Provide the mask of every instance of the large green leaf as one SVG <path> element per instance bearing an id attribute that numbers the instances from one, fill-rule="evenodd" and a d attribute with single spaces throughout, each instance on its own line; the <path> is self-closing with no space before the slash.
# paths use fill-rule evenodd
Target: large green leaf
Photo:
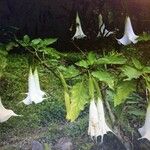
<path id="1" fill-rule="evenodd" d="M 64 90 L 64 97 L 65 101 L 66 111 L 67 113 L 70 112 L 70 96 L 68 91 Z"/>
<path id="2" fill-rule="evenodd" d="M 42 43 L 42 39 L 38 38 L 39 39 L 33 39 L 31 42 L 31 46 L 33 46 L 38 45 L 41 41 Z"/>
<path id="3" fill-rule="evenodd" d="M 96 60 L 96 56 L 95 53 L 91 52 L 89 52 L 87 58 L 90 65 L 93 65 Z"/>
<path id="4" fill-rule="evenodd" d="M 70 98 L 68 86 L 64 78 L 62 73 L 60 72 L 59 71 L 61 81 L 64 88 L 64 93 L 65 105 L 67 113 L 70 111 Z"/>
<path id="5" fill-rule="evenodd" d="M 135 83 L 136 82 L 130 81 L 123 81 L 117 86 L 116 91 L 116 93 L 114 97 L 114 104 L 115 108 L 116 106 L 121 104 L 125 102 L 125 101 L 132 92 L 135 91 L 135 86 L 136 88 Z"/>
<path id="6" fill-rule="evenodd" d="M 49 39 L 44 39 L 43 42 L 44 45 L 47 46 L 52 44 L 56 42 L 57 40 L 57 38 L 47 38 Z"/>
<path id="7" fill-rule="evenodd" d="M 126 60 L 127 61 L 125 57 L 123 55 L 119 54 L 116 54 L 112 53 L 114 54 L 103 56 L 105 57 L 99 58 L 96 62 L 96 64 L 125 64 Z"/>
<path id="8" fill-rule="evenodd" d="M 127 79 L 125 80 L 130 80 L 139 78 L 142 74 L 142 71 L 140 71 L 133 67 L 129 66 L 126 65 L 126 66 L 121 67 L 121 69 L 125 76 L 127 76 Z"/>
<path id="9" fill-rule="evenodd" d="M 143 67 L 143 66 L 139 60 L 135 58 L 132 58 L 132 63 L 134 64 L 135 68 L 139 69 L 140 71 Z"/>
<path id="10" fill-rule="evenodd" d="M 53 48 L 49 47 L 44 47 L 46 48 L 41 48 L 37 51 L 42 52 L 47 55 L 48 55 L 53 58 L 59 59 L 60 57 L 59 53 Z"/>
<path id="11" fill-rule="evenodd" d="M 94 97 L 94 84 L 93 80 L 91 76 L 89 76 L 89 94 L 91 99 L 95 98 Z"/>
<path id="12" fill-rule="evenodd" d="M 74 64 L 76 64 L 76 65 L 84 68 L 88 68 L 89 66 L 89 65 L 88 61 L 82 60 L 80 61 Z"/>
<path id="13" fill-rule="evenodd" d="M 63 74 L 65 78 L 72 78 L 80 74 L 79 70 L 78 70 L 72 65 L 68 67 L 60 66 L 59 69 L 62 70 Z"/>
<path id="14" fill-rule="evenodd" d="M 114 80 L 115 82 L 114 77 L 111 73 L 110 73 L 107 71 L 103 71 L 105 70 L 101 71 L 98 71 L 92 72 L 92 75 L 100 81 L 106 83 L 109 87 L 113 89 L 114 85 Z"/>
<path id="15" fill-rule="evenodd" d="M 67 115 L 67 119 L 71 121 L 74 121 L 79 115 L 82 110 L 84 110 L 84 107 L 85 105 L 88 101 L 88 94 L 87 89 L 84 85 L 82 81 L 81 83 L 77 83 L 76 86 L 75 84 L 71 90 L 71 104 L 69 113 Z"/>

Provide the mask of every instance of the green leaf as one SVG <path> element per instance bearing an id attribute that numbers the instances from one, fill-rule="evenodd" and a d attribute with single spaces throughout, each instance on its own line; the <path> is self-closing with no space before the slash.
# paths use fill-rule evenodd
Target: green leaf
<path id="1" fill-rule="evenodd" d="M 89 67 L 89 63 L 87 61 L 83 60 L 80 61 L 76 63 L 74 63 L 78 66 L 83 67 L 87 69 Z"/>
<path id="2" fill-rule="evenodd" d="M 114 97 L 114 105 L 115 107 L 125 102 L 125 101 L 132 92 L 134 92 L 136 87 L 134 82 L 132 81 L 124 81 L 122 82 L 118 85 L 116 89 L 116 93 Z"/>
<path id="3" fill-rule="evenodd" d="M 96 72 L 92 72 L 93 77 L 97 78 L 98 80 L 105 83 L 112 89 L 113 89 L 114 85 L 114 76 L 110 73 L 106 71 L 94 71 Z"/>
<path id="4" fill-rule="evenodd" d="M 63 86 L 66 92 L 67 91 L 68 93 L 68 87 L 63 75 L 61 72 L 59 72 L 61 81 Z"/>
<path id="5" fill-rule="evenodd" d="M 112 53 L 114 54 L 104 56 L 103 58 L 99 58 L 96 62 L 96 64 L 125 64 L 126 60 L 127 61 L 125 57 L 121 54 L 116 54 Z"/>
<path id="6" fill-rule="evenodd" d="M 31 41 L 31 46 L 37 45 L 43 40 L 39 38 L 37 39 L 35 39 Z"/>
<path id="7" fill-rule="evenodd" d="M 27 35 L 26 34 L 23 38 L 23 42 L 27 44 L 30 42 L 30 37 Z"/>
<path id="8" fill-rule="evenodd" d="M 70 102 L 70 98 L 69 91 L 68 93 L 65 89 L 64 92 L 64 97 L 65 101 L 66 111 L 68 114 L 70 111 L 70 106 L 71 106 Z"/>
<path id="9" fill-rule="evenodd" d="M 87 58 L 90 65 L 93 65 L 96 60 L 96 56 L 95 53 L 91 52 L 89 52 Z"/>
<path id="10" fill-rule="evenodd" d="M 89 94 L 91 99 L 95 98 L 94 97 L 94 84 L 92 79 L 90 75 L 89 77 Z"/>
<path id="11" fill-rule="evenodd" d="M 141 110 L 135 109 L 137 110 L 128 110 L 128 114 L 137 116 L 138 118 L 139 116 L 144 117 L 145 116 L 145 112 Z"/>
<path id="12" fill-rule="evenodd" d="M 67 68 L 63 66 L 60 66 L 59 69 L 63 71 L 63 74 L 65 78 L 72 78 L 80 74 L 79 70 L 77 70 L 73 65 L 68 67 Z"/>
<path id="13" fill-rule="evenodd" d="M 130 80 L 139 78 L 142 74 L 142 71 L 140 71 L 134 68 L 135 67 L 128 66 L 124 66 L 122 67 L 121 68 L 121 69 L 124 74 L 124 75 L 128 77 L 126 80 Z"/>
<path id="14" fill-rule="evenodd" d="M 84 107 L 85 105 L 88 101 L 88 96 L 87 89 L 84 85 L 82 81 L 81 83 L 77 83 L 76 86 L 75 84 L 71 90 L 71 105 L 69 113 L 67 115 L 67 119 L 71 121 L 74 121 L 79 115 L 82 110 L 84 110 Z"/>
<path id="15" fill-rule="evenodd" d="M 70 105 L 71 101 L 70 103 L 70 98 L 68 86 L 61 72 L 59 72 L 61 81 L 63 85 L 64 89 L 64 93 L 65 105 L 67 113 L 70 111 Z"/>
<path id="16" fill-rule="evenodd" d="M 59 54 L 54 48 L 48 47 L 46 47 L 42 49 L 37 50 L 44 53 L 45 54 L 50 56 L 51 57 L 58 59 L 60 58 Z"/>
<path id="17" fill-rule="evenodd" d="M 52 44 L 56 42 L 57 40 L 57 38 L 47 38 L 49 39 L 44 39 L 43 41 L 43 45 L 47 46 Z"/>
<path id="18" fill-rule="evenodd" d="M 132 58 L 132 63 L 134 64 L 135 68 L 139 69 L 140 71 L 143 67 L 143 66 L 140 62 L 140 61 L 135 58 Z"/>
<path id="19" fill-rule="evenodd" d="M 143 68 L 143 73 L 145 73 L 150 74 L 150 67 L 148 66 L 147 66 Z"/>

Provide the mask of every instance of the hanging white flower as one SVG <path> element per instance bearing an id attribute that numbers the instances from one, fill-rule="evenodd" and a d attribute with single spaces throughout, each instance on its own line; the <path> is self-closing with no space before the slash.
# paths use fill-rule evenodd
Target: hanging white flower
<path id="1" fill-rule="evenodd" d="M 81 39 L 87 36 L 83 33 L 80 20 L 78 13 L 77 12 L 76 19 L 76 33 L 75 34 L 72 38 L 74 41 L 75 37 L 77 39 Z"/>
<path id="2" fill-rule="evenodd" d="M 94 100 L 93 99 L 90 103 L 89 114 L 89 122 L 88 135 L 90 135 L 92 139 L 94 137 L 96 140 L 97 142 L 97 137 L 100 136 L 101 136 L 101 144 L 103 141 L 103 137 L 106 133 L 107 135 L 107 132 L 112 132 L 112 131 L 108 126 L 105 119 L 105 114 L 103 106 L 103 103 L 101 99 L 99 97 L 96 105 Z"/>
<path id="3" fill-rule="evenodd" d="M 99 31 L 97 37 L 107 37 L 111 35 L 112 34 L 114 34 L 114 32 L 110 31 L 107 30 L 104 23 L 103 22 L 102 16 L 100 13 L 98 17 L 99 23 Z"/>
<path id="4" fill-rule="evenodd" d="M 105 119 L 105 114 L 102 100 L 99 98 L 98 99 L 97 104 L 97 108 L 99 120 L 100 124 L 99 122 L 100 126 L 100 128 L 99 126 L 100 130 L 101 142 L 103 142 L 103 136 L 106 134 L 108 134 L 106 133 L 110 131 L 111 133 L 112 131 L 108 126 Z"/>
<path id="5" fill-rule="evenodd" d="M 35 85 L 37 89 L 38 92 L 39 90 L 39 92 L 42 96 L 42 97 L 47 94 L 45 92 L 41 90 L 40 85 L 38 73 L 37 68 L 34 70 L 34 75 Z"/>
<path id="6" fill-rule="evenodd" d="M 138 129 L 138 130 L 142 137 L 138 139 L 142 139 L 145 138 L 150 141 L 150 104 L 147 109 L 145 120 L 144 126 Z"/>
<path id="7" fill-rule="evenodd" d="M 8 120 L 10 117 L 15 116 L 21 116 L 16 114 L 11 110 L 9 109 L 6 109 L 3 105 L 1 101 L 1 97 L 0 100 L 0 123 L 2 123 Z"/>
<path id="8" fill-rule="evenodd" d="M 134 44 L 138 42 L 137 38 L 138 38 L 137 34 L 136 36 L 133 30 L 131 22 L 130 17 L 127 17 L 125 23 L 125 28 L 124 35 L 121 39 L 117 39 L 117 40 L 119 44 L 128 45 L 132 43 Z"/>
<path id="9" fill-rule="evenodd" d="M 35 104 L 42 102 L 45 98 L 42 97 L 45 95 L 45 92 L 41 91 L 40 87 L 38 73 L 36 69 L 33 76 L 32 69 L 30 68 L 29 76 L 28 81 L 28 91 L 27 96 L 23 101 L 24 104 L 28 105 L 32 104 L 33 101 Z"/>
<path id="10" fill-rule="evenodd" d="M 92 136 L 91 137 L 92 139 L 94 136 L 97 141 L 97 138 L 100 134 L 100 125 L 98 113 L 96 105 L 94 100 L 93 99 L 90 103 L 89 114 L 89 120 L 88 135 Z"/>

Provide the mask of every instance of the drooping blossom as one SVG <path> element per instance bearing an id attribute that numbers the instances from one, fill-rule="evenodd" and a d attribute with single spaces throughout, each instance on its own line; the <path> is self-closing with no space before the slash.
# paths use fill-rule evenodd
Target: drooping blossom
<path id="1" fill-rule="evenodd" d="M 39 92 L 42 96 L 42 97 L 47 94 L 45 92 L 41 90 L 40 85 L 38 73 L 37 68 L 34 70 L 34 75 L 35 85 L 37 89 L 38 92 L 39 90 Z"/>
<path id="2" fill-rule="evenodd" d="M 38 73 L 36 68 L 33 75 L 32 70 L 30 67 L 30 70 L 28 80 L 28 91 L 27 96 L 23 101 L 24 104 L 29 105 L 33 103 L 34 102 L 36 104 L 42 102 L 45 98 L 44 99 L 45 92 L 41 91 L 40 87 Z"/>
<path id="3" fill-rule="evenodd" d="M 90 103 L 89 114 L 89 120 L 88 135 L 92 136 L 90 137 L 93 138 L 94 137 L 97 141 L 97 138 L 100 134 L 100 123 L 98 113 L 98 111 L 94 100 L 93 99 Z"/>
<path id="4" fill-rule="evenodd" d="M 78 14 L 77 12 L 76 19 L 76 30 L 75 34 L 72 38 L 73 40 L 76 39 L 81 39 L 85 37 L 86 37 L 86 36 L 83 31 L 81 25 L 80 19 Z"/>
<path id="5" fill-rule="evenodd" d="M 142 137 L 138 139 L 142 139 L 145 138 L 150 141 L 150 104 L 147 108 L 146 117 L 145 118 L 145 122 L 143 126 L 144 127 L 139 128 L 138 130 Z"/>
<path id="6" fill-rule="evenodd" d="M 111 35 L 112 34 L 114 34 L 114 32 L 110 31 L 107 30 L 104 23 L 103 22 L 102 16 L 100 13 L 98 17 L 99 25 L 99 31 L 97 37 L 107 37 Z"/>
<path id="7" fill-rule="evenodd" d="M 105 119 L 105 114 L 102 100 L 99 98 L 98 99 L 97 104 L 97 108 L 98 114 L 100 125 L 100 130 L 101 142 L 103 142 L 103 137 L 106 133 L 107 135 L 107 132 L 112 132 L 112 131 L 108 126 Z"/>
<path id="8" fill-rule="evenodd" d="M 103 103 L 101 99 L 99 98 L 97 102 L 97 103 L 96 105 L 94 100 L 93 99 L 90 103 L 89 114 L 89 121 L 88 136 L 89 134 L 92 138 L 94 137 L 97 141 L 97 137 L 100 136 L 101 136 L 101 142 L 103 142 L 103 136 L 109 132 L 109 131 L 112 132 L 110 128 L 108 126 L 105 119 L 105 114 L 103 106 Z"/>
<path id="9" fill-rule="evenodd" d="M 117 39 L 118 43 L 124 45 L 128 45 L 132 43 L 134 44 L 138 42 L 137 38 L 138 38 L 137 34 L 136 36 L 133 30 L 133 29 L 130 18 L 131 17 L 127 17 L 125 23 L 125 28 L 124 35 L 121 39 Z"/>
<path id="10" fill-rule="evenodd" d="M 11 110 L 10 109 L 6 109 L 3 105 L 1 101 L 1 97 L 0 100 L 0 123 L 2 123 L 8 120 L 10 117 L 15 116 L 20 116 L 22 115 L 18 115 Z"/>

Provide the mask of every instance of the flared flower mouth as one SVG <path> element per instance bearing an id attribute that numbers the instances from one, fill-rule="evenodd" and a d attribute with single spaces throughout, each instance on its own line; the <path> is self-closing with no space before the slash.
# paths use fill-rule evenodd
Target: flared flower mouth
<path id="1" fill-rule="evenodd" d="M 81 39 L 85 37 L 86 37 L 86 36 L 83 31 L 81 26 L 81 22 L 78 14 L 77 12 L 76 19 L 76 30 L 75 34 L 72 38 L 73 40 L 76 39 Z"/>
<path id="2" fill-rule="evenodd" d="M 127 45 L 131 44 L 131 43 L 135 44 L 139 41 L 137 40 L 138 36 L 134 33 L 133 29 L 129 15 L 127 18 L 126 16 L 125 27 L 124 35 L 121 39 L 117 39 L 118 43 L 118 44 Z"/>
<path id="3" fill-rule="evenodd" d="M 31 68 L 30 68 L 28 80 L 28 91 L 27 96 L 23 101 L 23 102 L 25 105 L 29 105 L 33 103 L 34 102 L 36 104 L 42 102 L 45 98 L 43 97 L 47 94 L 45 92 L 41 90 L 40 86 L 38 72 L 36 68 L 33 75 L 32 70 Z"/>
<path id="4" fill-rule="evenodd" d="M 93 99 L 90 103 L 89 114 L 89 124 L 88 133 L 91 137 L 93 140 L 93 136 L 96 140 L 97 142 L 97 137 L 100 136 L 101 136 L 101 144 L 103 141 L 103 136 L 109 132 L 109 131 L 112 132 L 112 131 L 108 126 L 105 120 L 105 114 L 103 106 L 103 103 L 101 99 L 99 98 L 96 104 L 94 100 Z"/>
<path id="5" fill-rule="evenodd" d="M 1 101 L 1 97 L 0 99 L 0 123 L 2 123 L 8 120 L 10 117 L 15 116 L 22 116 L 20 115 L 16 115 L 18 114 L 14 113 L 14 111 L 7 109 L 4 107 Z"/>

